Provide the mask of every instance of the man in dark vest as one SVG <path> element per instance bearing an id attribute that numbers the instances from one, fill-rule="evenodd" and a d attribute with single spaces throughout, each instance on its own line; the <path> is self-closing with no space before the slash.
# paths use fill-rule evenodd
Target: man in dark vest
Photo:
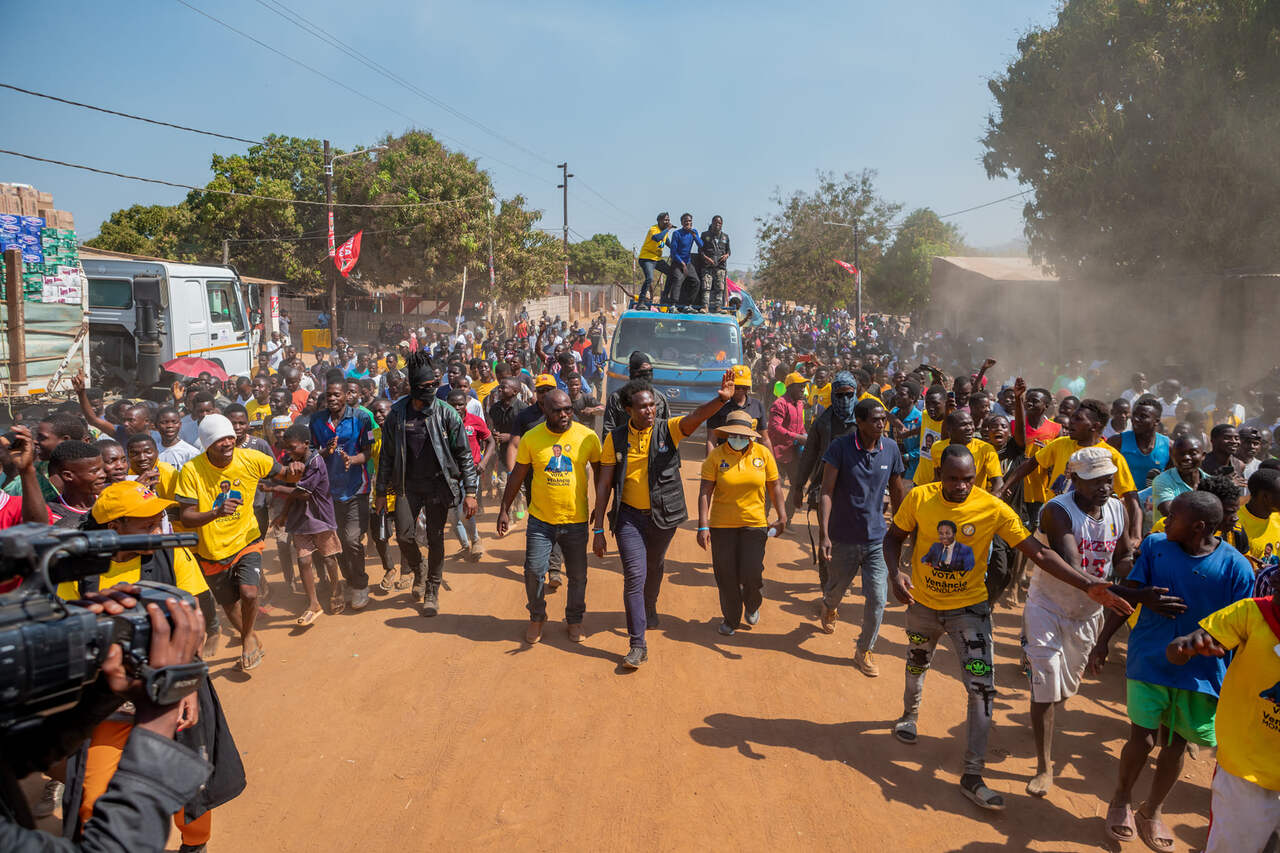
<path id="1" fill-rule="evenodd" d="M 621 401 L 621 388 L 609 394 L 603 418 L 603 432 L 607 434 L 628 421 L 628 415 Z M 633 351 L 629 358 L 629 378 L 634 381 L 638 380 L 651 381 L 653 374 L 651 359 L 648 354 L 640 351 Z M 656 419 L 665 421 L 668 417 L 667 399 L 655 389 L 651 389 L 656 401 Z"/>
<path id="2" fill-rule="evenodd" d="M 647 660 L 646 628 L 658 626 L 657 603 L 666 552 L 677 526 L 688 517 L 680 468 L 679 444 L 715 413 L 734 395 L 734 375 L 726 370 L 717 396 L 683 417 L 659 418 L 657 396 L 647 381 L 635 379 L 619 390 L 620 401 L 629 418 L 606 434 L 601 454 L 602 473 L 598 479 L 593 521 L 593 552 L 602 557 L 605 551 L 604 522 L 607 512 L 622 560 L 624 580 L 624 603 L 631 645 L 622 666 L 634 670 Z"/>

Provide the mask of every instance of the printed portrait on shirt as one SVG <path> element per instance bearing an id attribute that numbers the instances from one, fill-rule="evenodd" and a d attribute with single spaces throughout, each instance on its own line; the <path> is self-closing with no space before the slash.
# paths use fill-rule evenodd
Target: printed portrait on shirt
<path id="1" fill-rule="evenodd" d="M 242 493 L 238 490 L 232 488 L 232 483 L 227 480 L 222 480 L 219 484 L 219 493 L 214 499 L 212 506 L 213 509 L 218 509 L 227 499 L 236 500 L 242 500 Z"/>
<path id="2" fill-rule="evenodd" d="M 975 567 L 974 553 L 969 546 L 957 541 L 958 528 L 955 523 L 949 520 L 943 520 L 938 523 L 937 530 L 938 539 L 930 547 L 920 561 L 929 566 L 937 573 L 967 573 Z"/>
<path id="3" fill-rule="evenodd" d="M 545 471 L 559 473 L 568 473 L 573 471 L 573 465 L 572 461 L 568 456 L 564 455 L 565 448 L 558 444 L 552 445 L 552 455 L 544 469 Z"/>

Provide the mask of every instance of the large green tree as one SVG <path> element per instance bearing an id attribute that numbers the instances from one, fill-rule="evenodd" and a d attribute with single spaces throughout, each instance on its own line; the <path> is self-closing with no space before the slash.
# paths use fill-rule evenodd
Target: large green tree
<path id="1" fill-rule="evenodd" d="M 788 195 L 774 194 L 774 212 L 757 219 L 759 248 L 758 281 L 762 295 L 825 307 L 851 305 L 856 289 L 854 277 L 835 263 L 835 259 L 853 262 L 853 229 L 823 224 L 827 222 L 858 223 L 859 261 L 866 282 L 874 272 L 890 233 L 890 223 L 902 207 L 878 197 L 874 184 L 876 173 L 871 170 L 841 175 L 819 171 L 817 188 L 810 192 L 796 190 Z M 864 292 L 864 312 L 869 307 Z"/>
<path id="2" fill-rule="evenodd" d="M 1034 255 L 1065 275 L 1149 276 L 1163 272 L 1215 272 L 1234 267 L 1276 265 L 1280 252 L 1280 46 L 1280 4 L 1270 0 L 1073 0 L 1063 3 L 1053 26 L 1033 29 L 1020 40 L 1016 59 L 989 84 L 998 108 L 989 119 L 984 164 L 991 177 L 1013 175 L 1036 192 L 1025 208 L 1026 232 Z"/>
<path id="3" fill-rule="evenodd" d="M 914 313 L 928 301 L 933 256 L 966 252 L 962 236 L 956 227 L 943 221 L 931 209 L 921 208 L 910 213 L 898 227 L 895 237 L 866 283 L 868 294 L 877 309 L 898 313 Z"/>
<path id="4" fill-rule="evenodd" d="M 582 284 L 609 284 L 632 283 L 637 276 L 632 270 L 633 260 L 631 252 L 624 247 L 617 236 L 610 234 L 594 234 L 590 239 L 568 244 L 570 282 Z"/>
<path id="5" fill-rule="evenodd" d="M 465 266 L 471 279 L 470 291 L 494 299 L 518 300 L 541 294 L 555 279 L 559 253 L 557 241 L 537 228 L 541 213 L 530 209 L 520 195 L 492 204 L 495 195 L 489 175 L 467 156 L 447 149 L 427 132 L 413 131 L 379 140 L 385 151 L 336 160 L 333 175 L 334 202 L 366 206 L 334 208 L 338 241 L 363 229 L 361 256 L 353 277 L 368 290 L 402 290 L 411 294 L 445 299 L 457 296 Z M 327 223 L 324 200 L 322 144 L 317 140 L 272 136 L 242 154 L 212 157 L 210 183 L 175 206 L 134 207 L 113 214 L 91 246 L 191 260 L 212 260 L 220 257 L 222 240 L 231 239 L 231 258 L 241 271 L 287 281 L 305 291 L 320 291 L 331 273 L 326 243 Z M 486 281 L 491 239 L 496 271 L 496 292 L 471 289 Z M 224 193 L 229 192 L 283 199 L 275 201 Z"/>

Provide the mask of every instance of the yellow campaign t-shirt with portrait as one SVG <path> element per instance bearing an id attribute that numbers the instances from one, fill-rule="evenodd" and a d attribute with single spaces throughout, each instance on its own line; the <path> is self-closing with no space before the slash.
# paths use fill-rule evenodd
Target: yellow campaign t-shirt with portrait
<path id="1" fill-rule="evenodd" d="M 973 456 L 977 474 L 974 482 L 974 486 L 987 490 L 991 479 L 1002 476 L 1000 461 L 994 446 L 982 439 L 975 437 L 970 440 L 966 446 Z M 936 478 L 938 466 L 940 465 L 942 452 L 951 442 L 945 438 L 934 443 L 930 451 L 930 479 L 922 482 L 929 482 Z M 916 484 L 922 484 L 921 480 L 915 479 Z M 920 473 L 917 467 L 917 478 Z"/>
<path id="2" fill-rule="evenodd" d="M 1055 439 L 1036 452 L 1034 457 L 1040 469 L 1048 472 L 1047 479 L 1050 493 L 1054 496 L 1060 495 L 1069 490 L 1070 478 L 1065 470 L 1072 454 L 1085 447 L 1068 436 L 1062 436 Z M 1113 479 L 1113 493 L 1121 497 L 1137 490 L 1126 460 L 1120 452 L 1105 441 L 1100 441 L 1093 447 L 1101 447 L 1108 451 L 1117 469 Z"/>
<path id="3" fill-rule="evenodd" d="M 224 469 L 213 466 L 205 452 L 193 458 L 180 470 L 176 491 L 176 500 L 186 504 L 194 504 L 203 513 L 221 505 L 226 498 L 235 498 L 242 501 L 233 514 L 214 519 L 198 529 L 199 542 L 196 548 L 197 556 L 214 562 L 233 556 L 255 540 L 259 534 L 257 522 L 253 511 L 253 501 L 260 480 L 268 476 L 277 463 L 273 458 L 256 450 L 236 448 L 230 463 Z"/>
<path id="4" fill-rule="evenodd" d="M 1280 514 L 1272 513 L 1265 519 L 1259 518 L 1248 511 L 1246 506 L 1240 506 L 1238 514 L 1239 524 L 1248 536 L 1250 548 L 1247 556 L 1254 565 L 1255 570 L 1266 568 L 1280 564 Z"/>
<path id="5" fill-rule="evenodd" d="M 257 398 L 252 398 L 245 404 L 249 425 L 249 430 L 252 434 L 265 440 L 267 438 L 268 426 L 272 418 L 270 403 L 258 403 Z"/>
<path id="6" fill-rule="evenodd" d="M 476 392 L 479 402 L 484 406 L 488 396 L 499 384 L 496 379 L 490 382 L 475 382 L 472 389 Z"/>
<path id="7" fill-rule="evenodd" d="M 1014 511 L 1005 503 L 982 489 L 973 488 L 964 502 L 952 503 L 942 496 L 942 483 L 929 483 L 908 492 L 893 519 L 894 525 L 907 532 L 915 530 L 916 538 L 912 556 L 912 595 L 916 601 L 937 611 L 966 607 L 987 600 L 985 576 L 992 538 L 998 536 L 1010 545 L 1022 542 L 1030 535 Z"/>
<path id="8" fill-rule="evenodd" d="M 1198 624 L 1224 647 L 1236 651 L 1227 669 L 1218 698 L 1215 721 L 1218 763 L 1229 772 L 1270 791 L 1280 791 L 1280 737 L 1280 655 L 1275 650 L 1280 640 L 1268 624 L 1257 601 L 1247 597 L 1203 618 Z"/>
<path id="9" fill-rule="evenodd" d="M 934 442 L 942 439 L 942 420 L 933 420 L 926 410 L 920 410 L 920 430 L 919 435 L 920 457 L 920 465 L 928 463 L 928 454 Z"/>
<path id="10" fill-rule="evenodd" d="M 195 596 L 209 590 L 207 583 L 195 560 L 187 549 L 179 547 L 173 549 L 172 560 L 176 584 L 181 589 Z M 98 589 L 103 590 L 120 583 L 133 584 L 141 580 L 141 556 L 135 556 L 129 560 L 108 562 L 108 569 L 98 576 Z M 78 581 L 68 581 L 58 584 L 57 595 L 65 601 L 73 601 L 80 598 Z"/>
<path id="11" fill-rule="evenodd" d="M 701 480 L 716 483 L 710 506 L 709 526 L 713 528 L 746 528 L 767 526 L 766 501 L 766 484 L 777 482 L 779 475 L 777 465 L 772 453 L 759 443 L 754 441 L 741 454 L 724 443 L 719 445 L 706 457 L 701 470 Z"/>
<path id="12" fill-rule="evenodd" d="M 652 427 L 638 432 L 628 419 L 628 448 L 626 473 L 622 489 L 622 502 L 636 509 L 647 510 L 651 508 L 648 479 L 648 458 Z M 619 460 L 610 433 L 605 437 L 601 454 L 601 464 L 605 466 L 616 465 Z M 684 416 L 668 418 L 667 425 L 674 445 L 678 447 L 684 437 L 679 427 Z"/>
<path id="13" fill-rule="evenodd" d="M 593 430 L 578 422 L 574 422 L 562 433 L 553 433 L 544 422 L 522 435 L 517 451 L 517 464 L 530 465 L 532 478 L 529 514 L 547 524 L 556 525 L 587 522 L 588 518 L 587 496 L 589 479 L 587 463 L 599 464 L 601 457 L 601 442 Z"/>
<path id="14" fill-rule="evenodd" d="M 832 387 L 830 382 L 820 387 L 812 386 L 809 387 L 808 398 L 809 405 L 817 412 L 819 407 L 825 409 L 831 405 L 831 399 Z"/>

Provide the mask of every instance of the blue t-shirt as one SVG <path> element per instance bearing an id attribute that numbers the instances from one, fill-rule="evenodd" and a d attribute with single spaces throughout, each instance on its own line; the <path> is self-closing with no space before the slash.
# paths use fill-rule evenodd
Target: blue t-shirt
<path id="1" fill-rule="evenodd" d="M 823 456 L 823 462 L 832 464 L 838 471 L 832 495 L 832 506 L 828 529 L 830 540 L 844 544 L 878 543 L 886 536 L 887 524 L 884 516 L 883 501 L 890 478 L 895 474 L 902 476 L 905 470 L 901 454 L 896 442 L 887 437 L 881 437 L 877 446 L 862 447 L 856 428 L 833 440 Z"/>
<path id="2" fill-rule="evenodd" d="M 1154 533 L 1145 538 L 1128 578 L 1140 584 L 1163 587 L 1186 602 L 1187 610 L 1181 615 L 1171 619 L 1144 607 L 1129 637 L 1126 669 L 1128 678 L 1159 685 L 1218 696 L 1227 666 L 1226 658 L 1197 656 L 1183 666 L 1169 663 L 1165 649 L 1175 638 L 1191 633 L 1206 616 L 1252 594 L 1254 575 L 1249 561 L 1229 544 L 1221 541 L 1213 552 L 1202 557 L 1192 557 L 1162 533 Z"/>
<path id="3" fill-rule="evenodd" d="M 1135 483 L 1140 490 L 1146 487 L 1148 473 L 1153 469 L 1158 472 L 1163 471 L 1170 458 L 1171 443 L 1168 436 L 1157 433 L 1151 454 L 1144 454 L 1139 451 L 1133 431 L 1127 430 L 1121 434 L 1121 443 L 1120 452 L 1125 459 Z"/>
<path id="4" fill-rule="evenodd" d="M 313 415 L 309 424 L 313 446 L 322 452 L 337 434 L 338 446 L 349 456 L 359 453 L 367 453 L 372 446 L 376 426 L 364 409 L 346 406 L 339 421 L 334 425 L 332 416 L 328 411 L 318 412 Z M 346 467 L 341 454 L 335 453 L 325 458 L 332 500 L 346 501 L 369 492 L 370 482 L 365 464 L 356 464 Z"/>

